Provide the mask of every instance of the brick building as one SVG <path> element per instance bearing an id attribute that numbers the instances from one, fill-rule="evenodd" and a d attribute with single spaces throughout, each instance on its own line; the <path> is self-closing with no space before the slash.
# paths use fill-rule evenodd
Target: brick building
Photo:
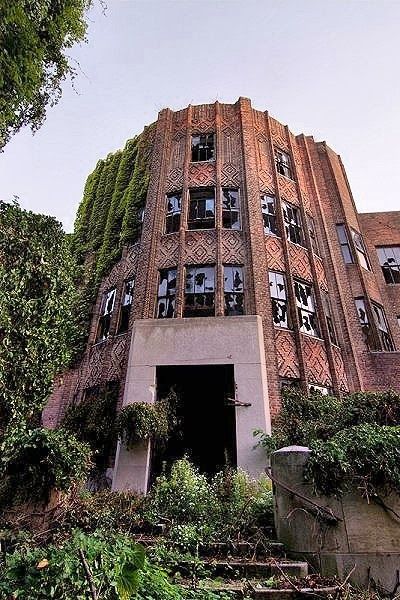
<path id="1" fill-rule="evenodd" d="M 189 452 L 204 470 L 212 470 L 211 459 L 218 468 L 228 461 L 256 473 L 264 468 L 264 457 L 253 450 L 252 430 L 270 428 L 270 419 L 279 409 L 281 385 L 298 385 L 338 394 L 360 390 L 400 389 L 400 212 L 358 214 L 340 157 L 323 142 L 315 142 L 311 136 L 295 135 L 267 113 L 253 109 L 249 100 L 241 97 L 236 104 L 212 104 L 188 107 L 180 111 L 162 110 L 151 129 L 149 182 L 139 241 L 123 248 L 122 257 L 101 281 L 86 350 L 80 365 L 59 377 L 44 415 L 44 423 L 55 427 L 68 404 L 113 382 L 119 382 L 120 404 L 142 401 L 154 402 L 174 385 L 182 399 L 183 451 Z M 146 489 L 152 464 L 150 444 L 142 443 L 133 452 L 118 446 L 113 477 L 113 488 L 133 487 Z"/>

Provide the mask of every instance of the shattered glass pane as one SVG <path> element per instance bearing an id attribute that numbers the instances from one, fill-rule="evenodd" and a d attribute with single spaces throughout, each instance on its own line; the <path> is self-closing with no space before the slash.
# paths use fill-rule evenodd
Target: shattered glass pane
<path id="1" fill-rule="evenodd" d="M 275 197 L 266 194 L 261 196 L 261 208 L 262 212 L 264 229 L 264 233 L 277 235 L 277 230 L 275 210 Z"/>
<path id="2" fill-rule="evenodd" d="M 175 304 L 176 280 L 177 270 L 175 269 L 164 269 L 160 271 L 157 304 L 157 318 L 171 318 L 175 316 Z"/>

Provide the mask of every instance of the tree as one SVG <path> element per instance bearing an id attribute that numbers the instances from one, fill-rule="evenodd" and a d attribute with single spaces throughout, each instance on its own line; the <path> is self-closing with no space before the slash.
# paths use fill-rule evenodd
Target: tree
<path id="1" fill-rule="evenodd" d="M 68 76 L 74 77 L 75 71 L 64 52 L 76 43 L 85 39 L 86 27 L 84 16 L 85 12 L 92 4 L 92 0 L 13 0 L 9 2 L 2 0 L 0 8 L 0 149 L 4 146 L 12 135 L 25 125 L 30 125 L 33 131 L 37 130 L 45 120 L 47 106 L 56 104 L 61 96 L 61 82 Z"/>
<path id="2" fill-rule="evenodd" d="M 73 277 L 74 266 L 69 249 L 68 239 L 59 223 L 52 217 L 32 213 L 21 209 L 15 201 L 12 205 L 0 201 L 0 430 L 10 426 L 19 426 L 25 423 L 29 428 L 40 424 L 40 415 L 50 391 L 54 376 L 68 361 L 78 335 L 76 308 L 77 298 Z"/>

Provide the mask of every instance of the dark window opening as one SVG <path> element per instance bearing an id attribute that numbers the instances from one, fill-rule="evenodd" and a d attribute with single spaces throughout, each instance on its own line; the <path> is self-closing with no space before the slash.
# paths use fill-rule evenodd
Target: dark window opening
<path id="1" fill-rule="evenodd" d="M 315 229 L 315 223 L 313 218 L 312 217 L 308 215 L 307 217 L 309 233 L 310 237 L 311 245 L 312 250 L 314 254 L 319 255 L 319 251 L 318 242 Z"/>
<path id="2" fill-rule="evenodd" d="M 215 315 L 215 270 L 214 266 L 194 266 L 186 268 L 185 299 L 184 317 L 206 317 Z"/>
<path id="3" fill-rule="evenodd" d="M 244 315 L 244 310 L 243 279 L 242 266 L 226 265 L 224 268 L 224 287 L 225 309 L 225 315 L 227 316 Z"/>
<path id="4" fill-rule="evenodd" d="M 292 173 L 291 162 L 290 156 L 286 152 L 276 149 L 275 150 L 275 159 L 277 171 L 280 174 L 290 179 L 293 179 Z"/>
<path id="5" fill-rule="evenodd" d="M 194 190 L 190 190 L 190 194 L 188 220 L 188 229 L 190 230 L 215 228 L 215 194 L 214 189 L 204 188 L 205 189 Z"/>
<path id="6" fill-rule="evenodd" d="M 241 226 L 240 221 L 240 214 L 239 193 L 239 189 L 222 188 L 222 214 L 223 228 L 239 230 Z"/>
<path id="7" fill-rule="evenodd" d="M 328 332 L 331 343 L 337 345 L 337 338 L 335 329 L 332 317 L 331 309 L 331 305 L 330 301 L 329 296 L 326 292 L 322 291 L 322 301 L 324 308 L 325 315 Z"/>
<path id="8" fill-rule="evenodd" d="M 287 294 L 285 278 L 282 273 L 270 271 L 269 274 L 269 283 L 272 307 L 273 321 L 275 326 L 288 328 L 290 325 Z"/>
<path id="9" fill-rule="evenodd" d="M 282 202 L 286 238 L 290 241 L 297 244 L 304 246 L 304 240 L 300 210 L 296 207 L 285 202 Z"/>
<path id="10" fill-rule="evenodd" d="M 175 193 L 167 195 L 166 200 L 166 211 L 165 232 L 166 234 L 179 231 L 180 227 L 181 209 L 181 194 Z"/>
<path id="11" fill-rule="evenodd" d="M 400 246 L 395 246 L 391 247 L 377 247 L 377 251 L 379 260 L 386 283 L 391 284 L 400 284 Z"/>
<path id="12" fill-rule="evenodd" d="M 332 392 L 331 388 L 324 386 L 323 386 L 319 384 L 309 383 L 308 386 L 309 394 L 312 395 L 318 394 L 325 395 L 330 395 Z"/>
<path id="13" fill-rule="evenodd" d="M 295 280 L 294 283 L 295 293 L 299 323 L 299 327 L 301 332 L 317 337 L 319 337 L 319 329 L 312 286 L 308 284 Z"/>
<path id="14" fill-rule="evenodd" d="M 379 305 L 373 302 L 371 304 L 373 316 L 380 340 L 381 344 L 382 350 L 390 352 L 395 351 L 394 345 L 388 326 L 385 314 L 383 308 Z"/>
<path id="15" fill-rule="evenodd" d="M 160 474 L 165 467 L 169 469 L 176 460 L 186 456 L 205 474 L 212 475 L 221 470 L 230 467 L 236 468 L 236 456 L 235 390 L 233 365 L 198 365 L 194 366 L 165 366 L 157 367 L 157 400 L 168 398 L 173 390 L 176 404 L 176 427 L 163 447 L 152 445 L 152 481 Z"/>
<path id="16" fill-rule="evenodd" d="M 336 225 L 337 233 L 344 261 L 347 264 L 353 264 L 354 262 L 353 256 L 348 237 L 345 225 L 343 224 Z"/>
<path id="17" fill-rule="evenodd" d="M 111 320 L 112 314 L 114 309 L 116 289 L 114 288 L 104 293 L 103 296 L 98 326 L 96 338 L 96 343 L 99 342 L 104 341 L 108 338 L 110 330 Z"/>
<path id="18" fill-rule="evenodd" d="M 213 133 L 207 134 L 198 134 L 192 135 L 192 162 L 203 162 L 213 160 L 215 156 L 215 137 Z"/>
<path id="19" fill-rule="evenodd" d="M 129 324 L 129 319 L 133 297 L 134 283 L 134 279 L 131 279 L 124 282 L 124 287 L 122 296 L 121 301 L 121 307 L 119 320 L 118 331 L 119 334 L 127 331 Z"/>
<path id="20" fill-rule="evenodd" d="M 164 269 L 159 271 L 159 281 L 157 303 L 157 318 L 173 318 L 175 315 L 176 280 L 177 274 L 176 267 L 172 269 Z"/>
<path id="21" fill-rule="evenodd" d="M 361 234 L 352 229 L 351 232 L 356 251 L 359 262 L 361 266 L 367 270 L 371 270 L 369 260 Z"/>
<path id="22" fill-rule="evenodd" d="M 300 379 L 296 378 L 281 378 L 279 383 L 280 385 L 280 389 L 281 393 L 285 388 L 296 388 L 300 389 L 301 385 L 300 384 Z"/>
<path id="23" fill-rule="evenodd" d="M 269 234 L 278 235 L 278 230 L 276 218 L 276 201 L 275 197 L 267 194 L 261 195 L 261 207 L 263 220 L 264 232 L 265 234 Z"/>

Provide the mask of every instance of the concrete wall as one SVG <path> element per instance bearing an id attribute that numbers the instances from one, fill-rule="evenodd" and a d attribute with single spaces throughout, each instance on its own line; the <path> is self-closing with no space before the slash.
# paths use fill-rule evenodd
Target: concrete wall
<path id="1" fill-rule="evenodd" d="M 312 563 L 326 576 L 338 575 L 342 580 L 352 573 L 350 579 L 354 584 L 366 587 L 371 579 L 388 591 L 394 591 L 397 581 L 397 574 L 400 567 L 400 519 L 392 512 L 383 508 L 373 501 L 368 502 L 356 490 L 340 499 L 314 496 L 311 486 L 303 483 L 303 471 L 311 450 L 307 448 L 292 446 L 273 453 L 271 463 L 275 492 L 275 517 L 278 539 L 285 544 L 289 552 L 296 557 L 304 557 Z M 383 498 L 385 504 L 400 516 L 400 496 L 392 494 Z M 337 522 L 325 518 L 326 512 L 318 510 L 313 503 L 330 509 L 337 518 Z M 296 496 L 289 488 L 304 497 Z"/>
<path id="2" fill-rule="evenodd" d="M 254 443 L 253 432 L 257 427 L 270 432 L 270 421 L 262 322 L 259 316 L 230 317 L 154 320 L 135 321 L 129 356 L 123 406 L 136 401 L 154 402 L 156 398 L 156 367 L 163 365 L 206 365 L 233 364 L 236 393 L 236 400 L 241 403 L 249 403 L 251 406 L 236 406 L 237 465 L 256 476 L 263 472 L 265 467 L 265 459 L 262 451 L 253 449 Z M 149 476 L 150 453 L 149 444 L 142 444 L 131 451 L 119 444 L 116 457 L 113 482 L 113 489 L 134 489 L 146 492 Z"/>

